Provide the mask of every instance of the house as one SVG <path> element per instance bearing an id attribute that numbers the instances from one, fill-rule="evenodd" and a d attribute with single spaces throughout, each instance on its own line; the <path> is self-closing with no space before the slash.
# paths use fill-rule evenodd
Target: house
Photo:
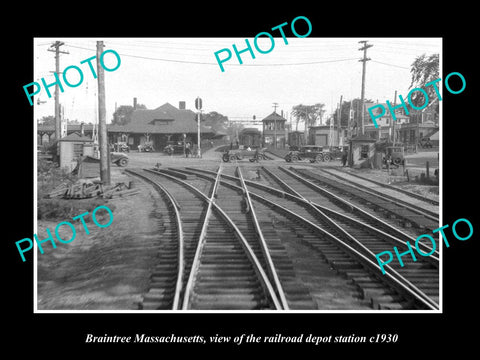
<path id="1" fill-rule="evenodd" d="M 396 120 L 393 120 L 393 117 L 386 103 L 365 103 L 365 108 L 366 110 L 364 120 L 365 118 L 364 127 L 364 134 L 372 139 L 378 140 L 383 139 L 391 139 L 394 132 L 398 135 L 398 131 L 401 125 L 410 122 L 410 117 L 406 115 L 404 109 L 402 108 L 395 109 L 395 114 Z M 386 109 L 384 115 L 376 119 L 377 128 L 373 123 L 369 113 L 367 109 L 376 105 L 382 105 Z M 375 108 L 371 111 L 375 115 L 380 114 L 382 110 L 379 106 Z"/>
<path id="2" fill-rule="evenodd" d="M 274 111 L 274 112 L 269 115 L 262 120 L 263 126 L 263 146 L 272 146 L 275 148 L 285 148 L 287 142 L 288 136 L 288 129 L 286 125 L 287 120 L 283 117 Z"/>
<path id="3" fill-rule="evenodd" d="M 108 125 L 107 128 L 109 142 L 114 143 L 120 141 L 125 141 L 133 149 L 137 149 L 139 145 L 143 145 L 146 142 L 151 142 L 156 151 L 161 151 L 169 142 L 182 142 L 184 138 L 188 142 L 197 144 L 197 114 L 190 110 L 184 109 L 184 102 L 180 102 L 179 108 L 177 108 L 167 102 L 154 110 L 138 109 L 133 111 L 131 121 L 124 125 Z M 201 139 L 212 139 L 215 135 L 215 130 L 200 124 Z"/>
<path id="4" fill-rule="evenodd" d="M 422 138 L 431 136 L 439 130 L 438 125 L 432 121 L 429 121 L 421 123 L 412 123 L 402 124 L 399 130 L 399 141 L 406 145 L 416 145 Z"/>

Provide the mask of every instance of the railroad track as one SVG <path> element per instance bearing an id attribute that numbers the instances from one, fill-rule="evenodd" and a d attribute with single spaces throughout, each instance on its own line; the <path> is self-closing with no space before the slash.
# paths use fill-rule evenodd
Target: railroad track
<path id="1" fill-rule="evenodd" d="M 399 219 L 406 226 L 414 226 L 423 232 L 421 233 L 430 232 L 439 227 L 438 214 L 383 194 L 375 193 L 370 189 L 366 189 L 357 185 L 344 183 L 331 178 L 309 170 L 290 167 L 289 170 L 299 175 L 305 184 L 316 190 L 325 193 L 333 194 L 349 199 L 352 203 L 360 204 L 376 211 L 385 213 L 386 217 L 392 219 Z"/>
<path id="2" fill-rule="evenodd" d="M 421 201 L 422 202 L 434 205 L 439 206 L 439 201 L 432 199 L 405 189 L 404 189 L 371 179 L 352 172 L 347 172 L 339 168 L 334 169 L 339 172 L 342 172 L 348 175 L 348 176 L 357 178 L 364 182 L 368 182 L 373 186 L 379 186 L 383 188 L 388 189 L 401 193 L 410 197 Z M 322 167 L 322 171 L 334 176 L 338 177 L 338 175 L 331 172 L 328 166 L 329 171 Z M 358 185 L 358 183 L 345 178 L 346 177 L 339 176 L 341 179 L 350 183 Z"/>
<path id="3" fill-rule="evenodd" d="M 272 209 L 285 215 L 288 219 L 300 225 L 294 231 L 309 233 L 302 235 L 303 239 L 318 251 L 339 271 L 345 274 L 355 282 L 372 301 L 375 307 L 391 309 L 400 308 L 417 308 L 438 309 L 439 288 L 438 278 L 438 253 L 417 263 L 405 261 L 405 268 L 394 262 L 385 276 L 380 275 L 374 256 L 374 251 L 390 249 L 392 241 L 401 251 L 405 244 L 405 239 L 412 239 L 379 219 L 375 220 L 391 232 L 404 238 L 401 239 L 339 211 L 314 203 L 308 199 L 313 197 L 306 194 L 302 195 L 291 186 L 271 172 L 267 176 L 274 179 L 284 190 L 280 190 L 251 181 L 246 181 L 249 187 L 254 187 L 255 191 L 249 190 L 256 203 L 262 203 Z M 188 168 L 180 171 L 184 173 L 196 174 L 211 180 L 214 173 L 208 170 Z M 223 174 L 224 181 L 230 182 L 233 187 L 244 181 L 236 176 Z M 316 225 L 320 219 L 322 227 Z M 296 187 L 301 187 L 297 182 Z M 385 283 L 390 287 L 387 289 Z"/>
<path id="4" fill-rule="evenodd" d="M 219 185 L 220 173 L 219 170 L 207 196 L 195 186 L 171 174 L 149 170 L 137 171 L 129 170 L 131 174 L 141 177 L 152 184 L 168 198 L 171 203 L 170 207 L 174 209 L 177 227 L 176 236 L 178 256 L 161 259 L 160 266 L 165 272 L 153 273 L 150 291 L 144 296 L 144 308 L 162 309 L 171 304 L 171 309 L 204 309 L 227 310 L 238 309 L 251 310 L 272 309 L 281 310 L 289 307 L 282 299 L 284 295 L 279 283 L 272 284 L 254 252 L 242 233 L 231 219 L 215 202 Z M 276 272 L 275 268 L 269 268 L 269 275 L 275 277 Z M 170 193 L 176 194 L 176 198 L 171 197 Z M 201 188 L 205 184 L 196 184 Z M 171 290 L 175 282 L 175 291 Z"/>

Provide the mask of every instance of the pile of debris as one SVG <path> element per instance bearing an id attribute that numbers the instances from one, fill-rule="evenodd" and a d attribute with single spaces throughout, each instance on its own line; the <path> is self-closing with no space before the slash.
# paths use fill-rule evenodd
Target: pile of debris
<path id="1" fill-rule="evenodd" d="M 48 194 L 48 198 L 82 199 L 98 197 L 109 199 L 133 195 L 139 193 L 139 189 L 132 189 L 132 184 L 131 180 L 128 184 L 121 182 L 114 185 L 104 185 L 98 180 L 80 179 L 74 183 L 62 183 Z"/>

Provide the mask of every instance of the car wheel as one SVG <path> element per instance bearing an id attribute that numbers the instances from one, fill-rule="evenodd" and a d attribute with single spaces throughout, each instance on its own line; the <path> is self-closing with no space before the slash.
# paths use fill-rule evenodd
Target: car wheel
<path id="1" fill-rule="evenodd" d="M 324 161 L 324 155 L 323 157 L 320 153 L 319 155 L 316 155 L 315 160 L 316 162 L 320 162 Z"/>
<path id="2" fill-rule="evenodd" d="M 222 160 L 225 162 L 229 162 L 229 156 L 226 154 L 222 156 Z"/>
<path id="3" fill-rule="evenodd" d="M 235 161 L 236 160 L 236 156 L 234 155 L 230 155 L 229 158 L 230 161 Z"/>
<path id="4" fill-rule="evenodd" d="M 117 163 L 117 165 L 123 167 L 127 166 L 128 162 L 128 159 L 124 158 L 120 159 Z"/>
<path id="5" fill-rule="evenodd" d="M 294 161 L 298 161 L 298 158 L 296 156 L 292 156 L 291 159 L 292 163 Z"/>
<path id="6" fill-rule="evenodd" d="M 286 157 L 284 158 L 286 162 L 291 162 L 292 161 L 290 157 Z"/>
<path id="7" fill-rule="evenodd" d="M 400 158 L 395 158 L 394 157 L 393 162 L 395 165 L 400 165 L 402 161 L 401 160 Z"/>
<path id="8" fill-rule="evenodd" d="M 325 154 L 323 157 L 323 160 L 328 162 L 329 161 L 331 160 L 331 156 L 329 154 Z"/>

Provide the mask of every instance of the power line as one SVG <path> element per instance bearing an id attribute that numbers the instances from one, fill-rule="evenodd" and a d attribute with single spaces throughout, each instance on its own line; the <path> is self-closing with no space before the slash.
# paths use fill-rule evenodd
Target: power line
<path id="1" fill-rule="evenodd" d="M 372 62 L 373 62 L 389 66 L 396 67 L 409 70 L 411 68 L 402 66 L 391 64 L 390 64 L 378 61 L 372 60 Z"/>
<path id="2" fill-rule="evenodd" d="M 306 62 L 288 63 L 259 64 L 224 64 L 231 66 L 251 66 L 255 67 L 264 66 L 283 66 L 306 65 L 341 62 L 356 60 L 356 58 L 350 58 L 346 59 L 326 60 Z M 121 53 L 118 55 L 129 57 L 143 59 L 147 60 L 160 61 L 180 63 L 185 63 L 201 65 L 211 65 L 218 66 L 217 63 L 204 62 L 194 61 L 180 60 L 151 57 Z M 77 48 L 85 50 L 92 50 L 94 49 L 72 45 L 67 45 L 70 47 Z"/>

